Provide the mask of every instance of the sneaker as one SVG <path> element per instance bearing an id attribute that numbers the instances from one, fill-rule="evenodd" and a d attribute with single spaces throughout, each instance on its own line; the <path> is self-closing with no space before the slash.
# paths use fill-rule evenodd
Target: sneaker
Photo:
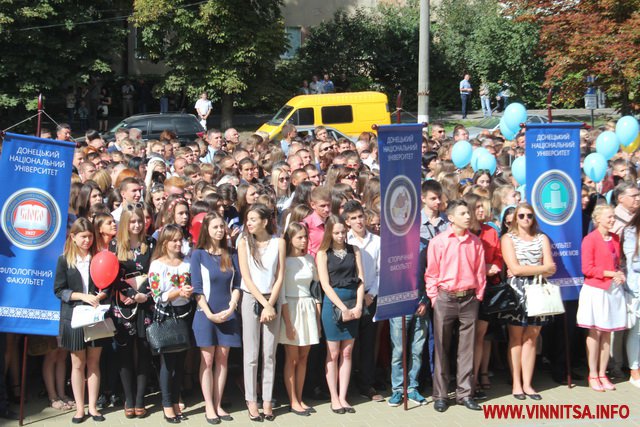
<path id="1" fill-rule="evenodd" d="M 422 395 L 418 393 L 419 392 L 415 390 L 408 393 L 408 399 L 412 402 L 419 405 L 426 405 L 427 401 Z"/>
<path id="2" fill-rule="evenodd" d="M 394 407 L 400 406 L 403 402 L 403 396 L 402 392 L 396 392 L 398 391 L 394 392 L 393 393 L 391 397 L 390 397 L 388 401 L 388 405 Z"/>

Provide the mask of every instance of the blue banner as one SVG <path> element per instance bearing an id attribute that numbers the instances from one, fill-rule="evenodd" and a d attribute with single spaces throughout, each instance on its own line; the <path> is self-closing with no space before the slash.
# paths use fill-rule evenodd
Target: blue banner
<path id="1" fill-rule="evenodd" d="M 419 265 L 419 251 L 421 160 L 422 124 L 381 125 L 378 129 L 378 137 L 380 172 L 381 202 L 381 229 L 380 280 L 375 321 L 387 319 L 415 313 L 417 308 L 419 295 L 417 278 Z"/>
<path id="2" fill-rule="evenodd" d="M 527 199 L 534 209 L 540 228 L 550 239 L 553 257 L 557 267 L 556 274 L 548 280 L 560 286 L 564 300 L 577 300 L 583 280 L 581 268 L 582 219 L 581 198 L 580 141 L 581 123 L 554 123 L 552 124 L 528 124 L 526 131 L 526 193 Z"/>
<path id="3" fill-rule="evenodd" d="M 57 260 L 63 250 L 66 234 L 70 181 L 75 144 L 71 142 L 53 140 L 7 133 L 4 139 L 0 164 L 0 201 L 1 205 L 0 262 L 0 332 L 58 336 L 60 301 L 54 295 L 53 288 Z"/>

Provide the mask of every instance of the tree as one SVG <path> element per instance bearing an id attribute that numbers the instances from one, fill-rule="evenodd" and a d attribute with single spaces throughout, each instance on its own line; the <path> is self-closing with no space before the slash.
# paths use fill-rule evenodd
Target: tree
<path id="1" fill-rule="evenodd" d="M 110 64 L 114 56 L 123 45 L 125 32 L 123 25 L 127 12 L 114 10 L 114 2 L 109 0 L 94 0 L 89 4 L 81 1 L 59 0 L 38 1 L 15 0 L 0 2 L 0 50 L 2 57 L 0 64 L 0 110 L 11 119 L 24 115 L 25 109 L 35 109 L 38 93 L 52 96 L 63 94 L 66 85 L 89 83 L 91 77 L 111 72 Z"/>
<path id="2" fill-rule="evenodd" d="M 534 22 L 518 21 L 503 12 L 502 2 L 495 0 L 477 0 L 470 2 L 462 2 L 454 0 L 443 0 L 435 10 L 436 22 L 434 26 L 435 49 L 440 52 L 449 68 L 449 74 L 456 77 L 449 83 L 447 96 L 457 100 L 458 83 L 465 72 L 469 72 L 477 83 L 482 80 L 494 82 L 500 79 L 510 83 L 515 98 L 531 106 L 543 104 L 544 95 L 541 84 L 544 79 L 544 65 L 536 51 L 539 28 Z"/>
<path id="3" fill-rule="evenodd" d="M 628 114 L 635 102 L 635 109 L 639 109 L 640 95 L 637 88 L 640 83 L 640 53 L 637 48 L 640 43 L 640 0 L 578 0 L 571 2 L 560 2 L 552 0 L 513 0 L 508 2 L 508 11 L 522 21 L 529 22 L 537 21 L 541 26 L 539 52 L 543 57 L 547 67 L 545 85 L 558 88 L 557 100 L 569 104 L 574 104 L 582 98 L 588 85 L 587 76 L 594 76 L 598 85 L 607 91 L 608 95 L 621 110 L 623 114 Z"/>
<path id="4" fill-rule="evenodd" d="M 150 59 L 165 62 L 168 70 L 162 83 L 163 90 L 180 91 L 184 89 L 194 100 L 203 91 L 209 92 L 211 99 L 222 100 L 222 127 L 231 127 L 234 96 L 263 90 L 274 70 L 275 64 L 287 43 L 280 8 L 282 0 L 211 0 L 194 3 L 183 0 L 135 0 L 133 22 L 141 30 L 144 44 Z"/>

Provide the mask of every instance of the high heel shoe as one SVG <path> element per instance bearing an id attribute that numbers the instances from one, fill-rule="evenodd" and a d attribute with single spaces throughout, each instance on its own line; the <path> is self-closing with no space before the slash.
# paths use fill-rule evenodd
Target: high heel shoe
<path id="1" fill-rule="evenodd" d="M 598 377 L 590 377 L 589 375 L 588 379 L 589 385 L 590 386 L 592 390 L 599 392 L 604 392 L 605 390 Z"/>
<path id="2" fill-rule="evenodd" d="M 250 419 L 250 421 L 255 422 L 261 422 L 263 421 L 262 414 L 259 413 L 257 416 L 253 416 L 250 411 L 248 411 L 248 415 Z"/>
<path id="3" fill-rule="evenodd" d="M 611 382 L 607 376 L 603 376 L 599 376 L 598 379 L 605 390 L 612 391 L 616 390 L 615 384 L 611 383 Z"/>
<path id="4" fill-rule="evenodd" d="M 176 424 L 181 423 L 180 419 L 174 416 L 175 417 L 169 417 L 165 415 L 164 416 L 165 421 L 172 424 Z"/>

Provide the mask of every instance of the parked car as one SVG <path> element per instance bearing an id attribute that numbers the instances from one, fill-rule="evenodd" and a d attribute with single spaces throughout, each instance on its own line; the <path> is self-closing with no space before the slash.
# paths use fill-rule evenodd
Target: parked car
<path id="1" fill-rule="evenodd" d="M 191 114 L 177 113 L 165 113 L 163 114 L 155 113 L 149 114 L 140 114 L 128 117 L 102 136 L 108 142 L 115 140 L 115 132 L 121 128 L 139 128 L 142 132 L 142 138 L 146 140 L 153 139 L 158 139 L 161 133 L 165 130 L 169 130 L 176 133 L 180 142 L 184 144 L 200 137 L 204 134 L 204 131 L 195 115 Z"/>
<path id="2" fill-rule="evenodd" d="M 469 136 L 470 139 L 476 138 L 481 132 L 486 131 L 492 132 L 499 129 L 499 125 L 501 117 L 496 116 L 492 117 L 489 117 L 482 120 L 476 125 L 468 128 Z M 544 116 L 538 115 L 529 115 L 526 123 L 548 123 L 548 118 Z"/>

